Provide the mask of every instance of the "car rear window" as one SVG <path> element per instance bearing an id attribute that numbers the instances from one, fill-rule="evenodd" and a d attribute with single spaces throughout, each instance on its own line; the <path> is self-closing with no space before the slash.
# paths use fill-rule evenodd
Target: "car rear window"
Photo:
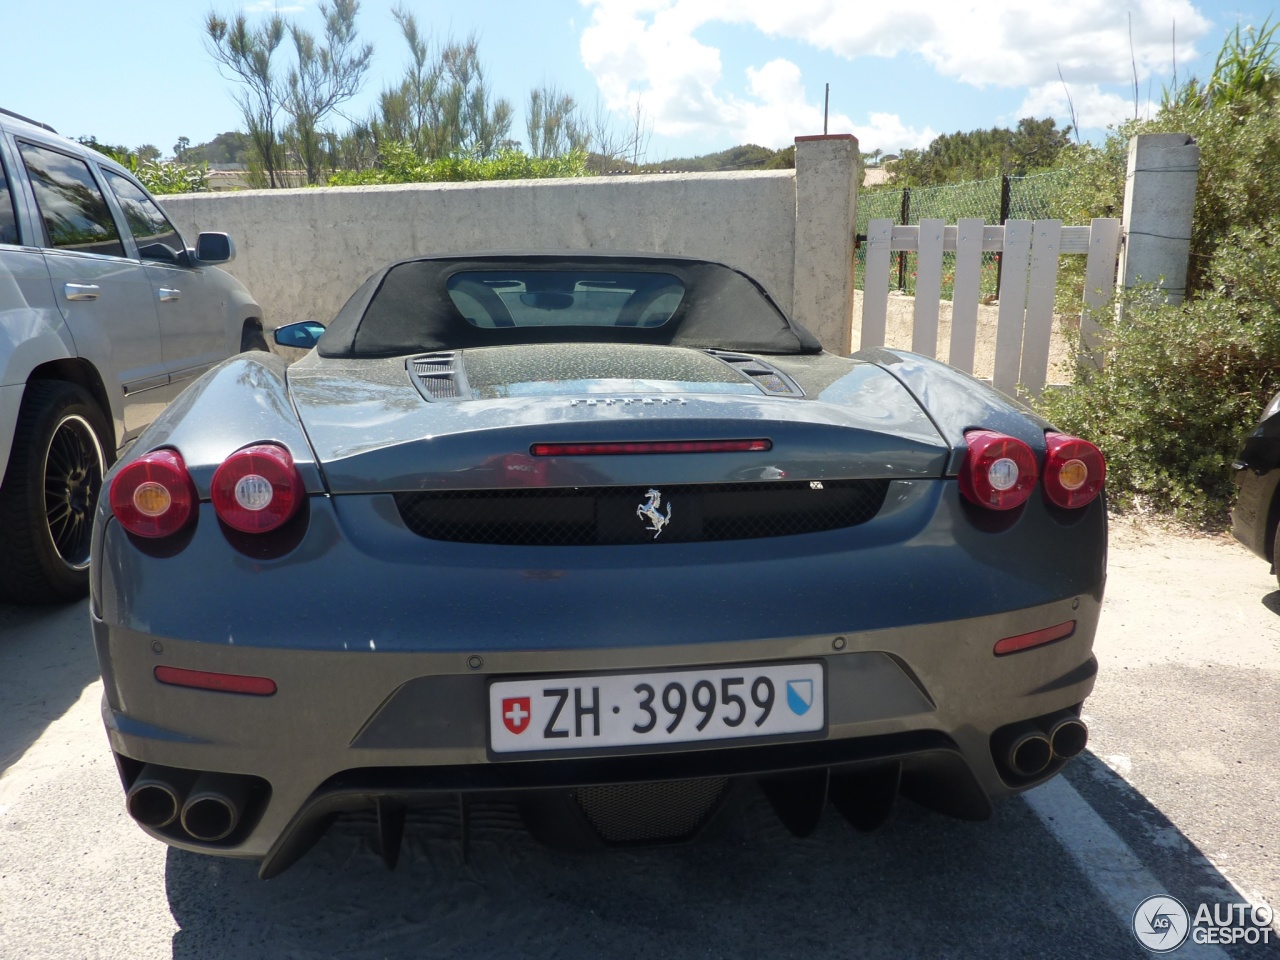
<path id="1" fill-rule="evenodd" d="M 590 327 L 658 327 L 670 320 L 684 298 L 685 286 L 675 275 L 648 271 L 586 272 L 545 270 L 515 271 L 467 271 L 454 274 L 446 283 L 449 297 L 469 324 L 480 328 L 585 326 Z"/>
<path id="2" fill-rule="evenodd" d="M 19 148 L 25 163 L 50 243 L 57 248 L 124 257 L 124 251 L 119 232 L 106 201 L 85 162 L 50 149 L 20 141 Z"/>
<path id="3" fill-rule="evenodd" d="M 657 254 L 549 253 L 468 253 L 417 258 L 396 262 L 373 275 L 354 293 L 328 327 L 317 348 L 322 357 L 383 357 L 425 351 L 541 343 L 642 343 L 778 354 L 819 353 L 822 347 L 808 331 L 789 320 L 759 283 L 732 267 L 709 261 Z"/>

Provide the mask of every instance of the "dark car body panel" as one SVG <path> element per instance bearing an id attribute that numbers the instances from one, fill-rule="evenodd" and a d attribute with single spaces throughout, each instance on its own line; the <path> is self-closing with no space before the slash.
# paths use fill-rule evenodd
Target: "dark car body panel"
<path id="1" fill-rule="evenodd" d="M 965 373 L 933 359 L 904 351 L 887 348 L 873 348 L 854 354 L 854 358 L 874 363 L 899 380 L 924 410 L 928 411 L 938 430 L 954 451 L 947 473 L 958 473 L 962 457 L 967 448 L 964 438 L 965 430 L 986 429 L 1014 437 L 1029 445 L 1039 459 L 1045 452 L 1045 433 L 1052 426 L 1024 405 Z"/>
<path id="2" fill-rule="evenodd" d="M 668 483 L 730 482 L 766 478 L 782 464 L 789 479 L 812 480 L 855 475 L 873 477 L 941 476 L 950 454 L 927 417 L 896 381 L 874 365 L 850 362 L 840 385 L 827 386 L 836 402 L 770 397 L 740 378 L 753 395 L 709 394 L 687 389 L 673 395 L 649 383 L 616 393 L 587 389 L 595 380 L 581 378 L 582 387 L 551 397 L 429 402 L 409 390 L 404 360 L 322 360 L 312 357 L 289 368 L 289 390 L 332 491 L 344 493 L 502 485 L 502 470 L 487 470 L 487 479 L 477 483 L 476 470 L 507 457 L 527 455 L 533 442 L 770 438 L 775 445 L 771 453 L 661 458 L 661 474 Z M 581 457 L 549 461 L 544 486 L 651 483 L 657 462 L 651 457 Z M 698 436 L 689 436 L 690 420 L 697 420 Z"/>
<path id="3" fill-rule="evenodd" d="M 1277 489 L 1280 485 L 1280 414 L 1265 418 L 1246 439 L 1232 467 L 1234 482 L 1237 488 L 1237 500 L 1231 512 L 1232 532 L 1236 539 L 1261 558 L 1274 562 L 1273 552 L 1277 526 L 1280 521 L 1280 500 L 1277 496 Z"/>
<path id="4" fill-rule="evenodd" d="M 144 624 L 159 636 L 184 637 L 204 644 L 310 650 L 375 649 L 382 652 L 414 651 L 426 644 L 434 651 L 584 649 L 729 642 L 786 635 L 875 630 L 968 618 L 1100 594 L 1105 574 L 1096 544 L 1105 531 L 1105 509 L 1097 502 L 1067 525 L 1040 502 L 1029 503 L 1015 525 L 1000 533 L 976 528 L 954 481 L 896 480 L 876 523 L 802 536 L 726 542 L 641 544 L 632 546 L 516 548 L 426 540 L 405 529 L 389 493 L 313 499 L 306 532 L 295 550 L 276 560 L 245 556 L 228 543 L 210 506 L 203 504 L 190 541 L 176 556 L 156 556 L 125 548 L 126 532 L 108 524 L 103 549 L 119 561 L 102 571 L 101 614 L 111 623 Z M 224 599 L 225 585 L 209 569 L 237 577 L 236 607 L 272 610 L 271 617 L 243 618 Z M 834 560 L 857 552 L 857 575 Z M 512 611 L 515 617 L 481 616 L 488 609 Z M 369 624 L 369 605 L 376 604 L 377 624 Z M 616 616 L 629 608 L 644 616 Z"/>

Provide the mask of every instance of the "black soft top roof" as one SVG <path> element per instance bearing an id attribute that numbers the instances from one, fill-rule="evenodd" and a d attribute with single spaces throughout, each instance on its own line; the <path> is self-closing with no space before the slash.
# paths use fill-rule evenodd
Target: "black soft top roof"
<path id="1" fill-rule="evenodd" d="M 757 281 L 725 264 L 690 258 L 648 254 L 512 254 L 463 254 L 410 259 L 391 264 L 371 276 L 343 306 L 318 343 L 319 355 L 332 358 L 375 358 L 425 351 L 530 343 L 571 342 L 646 343 L 721 349 L 770 354 L 808 354 L 822 351 L 814 335 L 787 317 Z M 658 327 L 625 326 L 477 327 L 466 321 L 448 294 L 447 283 L 456 273 L 493 270 L 658 271 L 676 276 L 685 286 L 685 295 L 669 321 Z"/>

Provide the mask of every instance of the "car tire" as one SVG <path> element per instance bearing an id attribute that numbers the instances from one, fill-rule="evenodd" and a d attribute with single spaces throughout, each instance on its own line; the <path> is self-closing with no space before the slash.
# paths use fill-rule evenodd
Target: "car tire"
<path id="1" fill-rule="evenodd" d="M 1278 587 L 1280 587 L 1280 524 L 1277 524 L 1272 540 L 1272 570 L 1277 580 Z"/>
<path id="2" fill-rule="evenodd" d="M 102 411 L 86 391 L 74 384 L 60 381 L 33 381 L 27 385 L 15 430 L 13 444 L 0 495 L 0 599 L 29 604 L 65 602 L 85 596 L 89 581 L 89 552 L 94 510 L 106 471 L 115 454 L 110 431 Z"/>
<path id="3" fill-rule="evenodd" d="M 261 328 L 251 325 L 247 325 L 242 332 L 241 352 L 258 351 L 269 352 L 269 346 Z"/>

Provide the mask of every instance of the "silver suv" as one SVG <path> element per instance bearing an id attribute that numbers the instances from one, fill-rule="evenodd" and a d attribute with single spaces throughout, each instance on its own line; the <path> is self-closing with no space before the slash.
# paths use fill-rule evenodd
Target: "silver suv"
<path id="1" fill-rule="evenodd" d="M 228 235 L 203 232 L 191 249 L 152 197 L 125 168 L 96 152 L 57 135 L 51 128 L 0 109 L 0 601 L 45 602 L 74 599 L 86 591 L 93 509 L 107 467 L 189 381 L 226 357 L 245 349 L 266 349 L 261 309 L 239 282 L 212 264 L 228 262 L 235 254 Z"/>

